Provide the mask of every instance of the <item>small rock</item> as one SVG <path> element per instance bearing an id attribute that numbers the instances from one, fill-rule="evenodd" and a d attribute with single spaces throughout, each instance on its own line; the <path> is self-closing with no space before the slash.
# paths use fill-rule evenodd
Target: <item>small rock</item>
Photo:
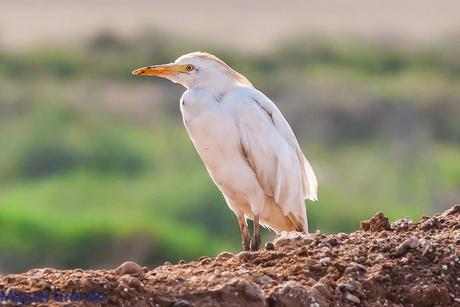
<path id="1" fill-rule="evenodd" d="M 434 228 L 438 228 L 440 224 L 439 219 L 436 217 L 431 217 L 433 218 L 424 221 L 420 224 L 420 228 L 423 230 L 429 230 Z"/>
<path id="2" fill-rule="evenodd" d="M 186 261 L 182 259 L 180 260 L 179 260 L 178 264 L 181 265 L 186 263 Z"/>
<path id="3" fill-rule="evenodd" d="M 44 269 L 37 269 L 34 275 L 36 275 L 33 277 L 42 278 L 43 278 L 44 274 Z"/>
<path id="4" fill-rule="evenodd" d="M 238 254 L 237 255 L 240 260 L 246 262 L 250 260 L 251 258 L 251 253 L 247 251 L 243 251 Z"/>
<path id="5" fill-rule="evenodd" d="M 274 244 L 271 242 L 267 242 L 265 245 L 265 249 L 268 250 L 274 250 L 275 248 Z"/>
<path id="6" fill-rule="evenodd" d="M 140 282 L 137 278 L 132 276 L 128 274 L 124 274 L 126 275 L 122 275 L 119 279 L 120 282 L 124 284 L 128 285 L 132 288 L 134 288 L 139 287 L 141 283 Z"/>
<path id="7" fill-rule="evenodd" d="M 346 299 L 351 302 L 358 304 L 362 303 L 361 302 L 359 298 L 352 294 L 348 293 L 345 295 L 345 299 Z"/>
<path id="8" fill-rule="evenodd" d="M 332 237 L 328 239 L 327 242 L 330 246 L 337 246 L 339 244 L 337 239 L 333 237 Z"/>
<path id="9" fill-rule="evenodd" d="M 343 291 L 344 292 L 348 291 L 349 292 L 354 292 L 356 290 L 356 286 L 352 285 L 354 284 L 346 283 L 342 283 L 340 284 L 339 285 L 339 289 Z"/>
<path id="10" fill-rule="evenodd" d="M 455 243 L 458 244 L 460 244 L 460 233 L 456 236 L 455 241 Z"/>
<path id="11" fill-rule="evenodd" d="M 238 270 L 238 274 L 243 275 L 241 274 L 245 274 L 249 272 L 249 270 L 245 268 L 241 268 Z"/>
<path id="12" fill-rule="evenodd" d="M 143 269 L 136 263 L 131 261 L 127 261 L 123 263 L 116 269 L 115 270 L 116 274 L 120 276 L 127 274 L 136 274 L 143 275 L 144 273 Z"/>
<path id="13" fill-rule="evenodd" d="M 243 280 L 238 280 L 224 286 L 214 293 L 220 297 L 236 301 L 233 304 L 229 302 L 228 304 L 222 304 L 222 306 L 235 306 L 239 306 L 238 302 L 244 301 L 245 302 L 249 302 L 253 303 L 249 306 L 266 306 L 262 305 L 265 301 L 265 297 L 263 291 L 259 286 L 254 283 Z M 221 306 L 220 304 L 213 303 L 215 304 L 208 304 L 205 306 Z M 197 306 L 202 306 L 201 304 L 197 304 Z"/>
<path id="14" fill-rule="evenodd" d="M 419 241 L 417 238 L 413 237 L 407 239 L 399 245 L 395 252 L 394 256 L 399 257 L 403 255 L 411 249 L 416 247 L 419 245 Z"/>
<path id="15" fill-rule="evenodd" d="M 192 283 L 196 283 L 200 281 L 200 278 L 197 276 L 193 276 L 189 278 L 189 281 Z"/>
<path id="16" fill-rule="evenodd" d="M 391 224 L 391 227 L 394 229 L 398 228 L 402 229 L 409 228 L 407 227 L 413 224 L 413 221 L 410 219 L 406 217 L 407 218 L 404 218 L 397 220 Z"/>
<path id="17" fill-rule="evenodd" d="M 232 253 L 227 251 L 224 251 L 220 253 L 217 256 L 218 259 L 228 259 L 233 257 L 235 255 L 233 254 Z"/>
<path id="18" fill-rule="evenodd" d="M 192 307 L 193 305 L 189 302 L 185 300 L 178 300 L 180 301 L 176 301 L 173 305 L 172 303 L 172 307 Z"/>
<path id="19" fill-rule="evenodd" d="M 351 264 L 355 270 L 360 271 L 366 271 L 366 267 L 360 264 L 355 262 L 351 262 Z M 380 253 L 379 255 L 381 255 Z"/>
<path id="20" fill-rule="evenodd" d="M 340 240 L 348 239 L 349 237 L 349 235 L 345 233 L 338 233 L 337 236 Z"/>
<path id="21" fill-rule="evenodd" d="M 449 209 L 444 212 L 443 215 L 448 215 L 446 216 L 451 215 L 460 214 L 460 204 L 457 204 L 455 205 Z"/>
<path id="22" fill-rule="evenodd" d="M 294 281 L 288 281 L 275 289 L 272 293 L 268 299 L 269 306 L 278 307 L 304 306 L 316 306 L 316 300 L 308 289 Z"/>
<path id="23" fill-rule="evenodd" d="M 325 257 L 321 259 L 319 260 L 321 261 L 319 261 L 321 265 L 326 266 L 328 266 L 330 264 L 331 260 L 331 258 L 329 257 Z"/>
<path id="24" fill-rule="evenodd" d="M 211 258 L 209 257 L 200 257 L 199 261 L 200 261 L 201 264 L 209 264 L 207 263 L 211 262 Z"/>
<path id="25" fill-rule="evenodd" d="M 281 231 L 275 238 L 273 242 L 274 246 L 276 249 L 281 248 L 285 246 L 303 246 L 311 242 L 311 237 L 308 235 L 304 233 L 296 232 L 291 232 Z"/>
<path id="26" fill-rule="evenodd" d="M 258 276 L 253 280 L 258 284 L 263 285 L 271 283 L 273 280 L 273 279 L 265 275 L 261 275 L 263 276 Z"/>

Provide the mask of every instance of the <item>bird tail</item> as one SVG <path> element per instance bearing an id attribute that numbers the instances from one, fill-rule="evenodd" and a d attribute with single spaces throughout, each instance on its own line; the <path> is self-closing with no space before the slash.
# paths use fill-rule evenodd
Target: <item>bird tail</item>
<path id="1" fill-rule="evenodd" d="M 317 201 L 318 199 L 317 193 L 318 189 L 318 182 L 314 171 L 309 162 L 306 158 L 301 150 L 297 152 L 301 166 L 301 173 L 304 195 L 305 199 L 308 199 L 312 201 Z"/>

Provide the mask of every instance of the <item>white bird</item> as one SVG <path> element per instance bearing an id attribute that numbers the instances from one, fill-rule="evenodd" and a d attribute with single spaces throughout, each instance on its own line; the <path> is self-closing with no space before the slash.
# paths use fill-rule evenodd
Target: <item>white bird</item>
<path id="1" fill-rule="evenodd" d="M 285 231 L 298 231 L 308 233 L 308 226 L 305 199 L 317 200 L 317 180 L 311 165 L 305 157 L 289 124 L 275 104 L 266 96 L 255 88 L 248 79 L 231 68 L 216 56 L 203 52 L 193 52 L 180 57 L 173 63 L 143 67 L 133 71 L 133 75 L 159 76 L 183 85 L 186 89 L 180 100 L 180 109 L 187 132 L 212 179 L 222 193 L 229 207 L 236 215 L 241 229 L 243 250 L 257 250 L 260 245 L 259 224 L 269 227 L 276 232 Z M 247 219 L 252 219 L 254 223 L 253 237 L 250 239 L 247 223 Z"/>

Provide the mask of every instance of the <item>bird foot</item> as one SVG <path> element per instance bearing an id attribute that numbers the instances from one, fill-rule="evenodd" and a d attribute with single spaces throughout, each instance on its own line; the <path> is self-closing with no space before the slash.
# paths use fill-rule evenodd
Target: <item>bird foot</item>
<path id="1" fill-rule="evenodd" d="M 242 246 L 244 251 L 249 251 L 250 249 L 250 241 L 248 240 L 244 241 L 242 241 Z"/>
<path id="2" fill-rule="evenodd" d="M 250 249 L 251 251 L 255 251 L 259 250 L 260 245 L 261 241 L 259 236 L 253 236 L 250 242 Z"/>

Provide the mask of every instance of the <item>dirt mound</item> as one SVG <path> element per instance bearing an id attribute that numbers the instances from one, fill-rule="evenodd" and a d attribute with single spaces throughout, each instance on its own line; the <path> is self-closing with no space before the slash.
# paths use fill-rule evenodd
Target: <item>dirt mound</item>
<path id="1" fill-rule="evenodd" d="M 13 293 L 19 298 L 21 293 L 69 293 L 103 295 L 102 306 L 172 306 L 176 307 L 197 306 L 399 306 L 460 306 L 460 204 L 445 212 L 430 218 L 426 217 L 416 223 L 404 218 L 391 224 L 381 213 L 362 223 L 362 230 L 349 234 L 342 233 L 331 235 L 305 235 L 297 233 L 281 233 L 274 241 L 258 252 L 243 252 L 236 254 L 224 252 L 215 257 L 202 257 L 196 261 L 174 265 L 167 263 L 150 271 L 131 262 L 125 263 L 115 270 L 84 271 L 79 269 L 63 271 L 52 269 L 34 269 L 23 274 L 0 276 L 0 297 Z M 55 300 L 53 304 L 64 305 Z M 87 306 L 96 306 L 93 302 Z"/>

